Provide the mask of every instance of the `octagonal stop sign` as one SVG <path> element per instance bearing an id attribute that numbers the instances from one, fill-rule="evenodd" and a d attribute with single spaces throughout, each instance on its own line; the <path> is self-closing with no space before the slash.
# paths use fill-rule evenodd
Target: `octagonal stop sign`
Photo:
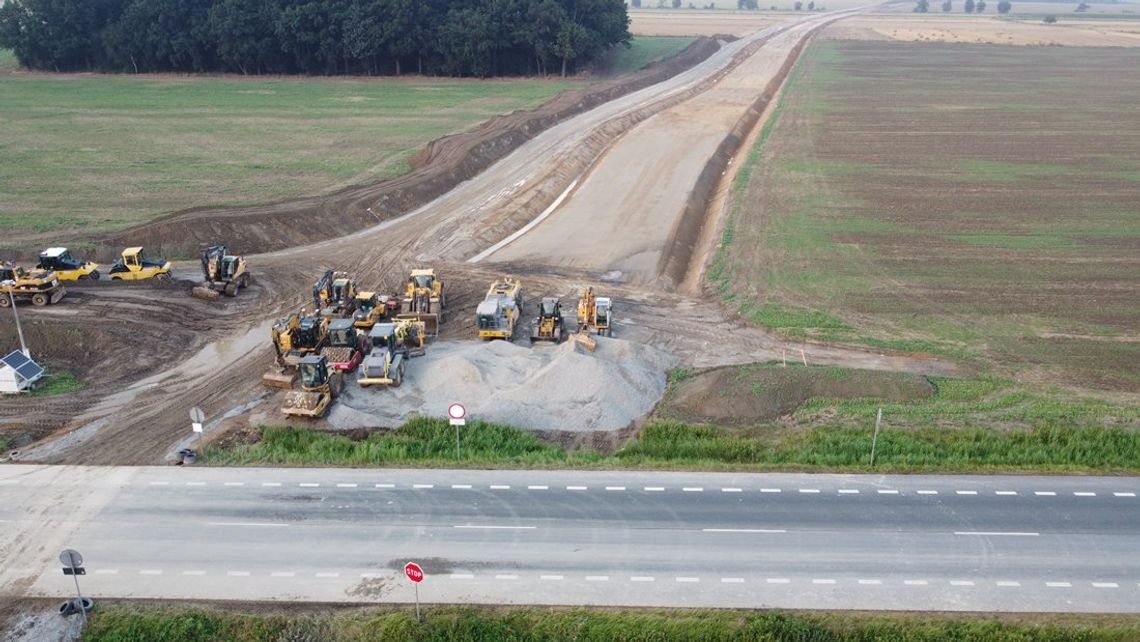
<path id="1" fill-rule="evenodd" d="M 424 575 L 422 568 L 417 564 L 413 562 L 408 562 L 404 568 L 404 572 L 410 581 L 417 584 L 423 581 Z"/>

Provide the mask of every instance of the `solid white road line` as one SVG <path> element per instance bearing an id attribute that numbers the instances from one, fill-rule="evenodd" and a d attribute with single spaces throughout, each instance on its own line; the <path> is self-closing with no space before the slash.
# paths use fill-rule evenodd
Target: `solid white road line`
<path id="1" fill-rule="evenodd" d="M 701 532 L 718 533 L 786 533 L 787 531 L 783 529 L 745 529 L 723 528 L 704 528 Z"/>
<path id="2" fill-rule="evenodd" d="M 649 576 L 632 576 L 629 581 L 638 582 L 654 582 L 656 578 Z"/>
<path id="3" fill-rule="evenodd" d="M 605 489 L 607 491 L 625 491 L 627 487 L 623 486 L 606 486 Z"/>
<path id="4" fill-rule="evenodd" d="M 836 580 L 827 578 L 819 578 L 817 579 L 813 579 L 812 582 L 813 584 L 822 585 L 832 585 L 836 584 Z"/>
<path id="5" fill-rule="evenodd" d="M 230 577 L 246 577 L 250 576 L 250 572 L 246 571 L 227 571 L 226 575 Z"/>
<path id="6" fill-rule="evenodd" d="M 212 522 L 207 524 L 210 526 L 231 527 L 284 527 L 289 525 L 286 523 L 234 523 Z"/>
<path id="7" fill-rule="evenodd" d="M 525 526 L 503 525 L 454 525 L 453 528 L 462 529 L 476 529 L 499 530 L 536 530 L 538 526 Z"/>
<path id="8" fill-rule="evenodd" d="M 939 494 L 937 490 L 917 490 L 916 493 L 920 495 L 937 495 Z"/>
<path id="9" fill-rule="evenodd" d="M 471 489 L 472 487 L 471 485 L 467 484 L 455 484 L 451 485 L 452 490 L 453 489 Z"/>
<path id="10" fill-rule="evenodd" d="M 966 536 L 1021 536 L 1030 537 L 1039 536 L 1039 533 L 1035 532 L 970 532 L 963 531 L 959 532 L 954 532 L 955 535 Z"/>
<path id="11" fill-rule="evenodd" d="M 449 576 L 453 579 L 473 579 L 475 575 L 471 574 L 467 574 L 453 573 Z"/>

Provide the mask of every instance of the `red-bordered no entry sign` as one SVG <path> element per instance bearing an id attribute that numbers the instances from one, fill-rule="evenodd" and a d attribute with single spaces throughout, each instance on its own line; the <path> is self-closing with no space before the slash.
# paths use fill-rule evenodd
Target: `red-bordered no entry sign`
<path id="1" fill-rule="evenodd" d="M 460 420 L 465 418 L 466 410 L 462 404 L 458 403 L 453 403 L 448 406 L 447 412 L 450 419 Z"/>

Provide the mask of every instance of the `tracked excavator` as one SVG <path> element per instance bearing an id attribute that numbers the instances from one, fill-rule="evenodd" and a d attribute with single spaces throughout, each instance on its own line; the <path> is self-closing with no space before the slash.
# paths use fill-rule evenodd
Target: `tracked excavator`
<path id="1" fill-rule="evenodd" d="M 12 301 L 31 301 L 33 305 L 40 307 L 59 302 L 65 294 L 66 290 L 55 273 L 49 270 L 38 270 L 30 273 L 22 267 L 9 263 L 5 263 L 0 266 L 0 307 L 5 308 L 11 307 Z"/>
<path id="2" fill-rule="evenodd" d="M 307 314 L 303 310 L 277 322 L 271 327 L 271 336 L 276 356 L 274 369 L 262 376 L 263 385 L 279 388 L 291 388 L 297 376 L 297 366 L 306 355 L 318 352 L 328 341 L 328 318 L 313 314 Z"/>
<path id="3" fill-rule="evenodd" d="M 342 374 L 330 369 L 326 359 L 323 355 L 309 354 L 300 360 L 298 366 L 301 382 L 301 390 L 292 390 L 286 394 L 281 411 L 286 415 L 307 418 L 319 418 L 326 414 L 333 401 L 343 390 L 344 383 Z"/>
<path id="4" fill-rule="evenodd" d="M 607 297 L 596 297 L 593 287 L 587 287 L 579 300 L 577 310 L 577 333 L 571 338 L 591 352 L 597 348 L 597 342 L 590 334 L 596 334 L 600 336 L 611 336 L 612 300 Z"/>
<path id="5" fill-rule="evenodd" d="M 476 308 L 476 321 L 478 336 L 482 339 L 504 339 L 510 341 L 513 337 L 522 310 L 523 300 L 522 286 L 520 281 L 511 277 L 502 277 L 491 285 L 485 298 Z"/>
<path id="6" fill-rule="evenodd" d="M 557 344 L 562 341 L 564 321 L 561 310 L 560 299 L 556 297 L 544 297 L 540 303 L 538 316 L 535 321 L 530 340 L 532 344 L 539 341 L 550 341 Z"/>
<path id="7" fill-rule="evenodd" d="M 355 281 L 346 272 L 329 270 L 313 285 L 313 299 L 318 313 L 322 316 L 352 318 L 356 307 L 357 299 L 357 289 Z"/>
<path id="8" fill-rule="evenodd" d="M 191 292 L 193 297 L 216 302 L 220 294 L 234 298 L 240 290 L 248 287 L 252 280 L 245 257 L 227 254 L 225 245 L 211 245 L 200 255 L 204 279 L 203 283 L 193 288 Z"/>
<path id="9" fill-rule="evenodd" d="M 409 319 L 423 322 L 426 329 L 427 336 L 437 336 L 442 323 L 446 302 L 443 282 L 437 278 L 433 269 L 413 269 L 409 277 L 404 297 L 401 303 L 401 312 L 398 319 Z"/>

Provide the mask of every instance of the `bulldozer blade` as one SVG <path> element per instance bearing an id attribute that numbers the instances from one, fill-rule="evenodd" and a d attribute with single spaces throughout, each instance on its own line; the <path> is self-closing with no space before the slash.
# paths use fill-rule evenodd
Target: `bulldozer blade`
<path id="1" fill-rule="evenodd" d="M 273 388 L 292 389 L 297 378 L 297 371 L 287 371 L 283 372 L 274 370 L 266 373 L 262 377 L 262 381 L 265 386 Z"/>
<path id="2" fill-rule="evenodd" d="M 220 298 L 220 294 L 216 291 L 209 287 L 204 285 L 194 286 L 190 294 L 195 298 L 213 302 L 218 300 Z"/>

